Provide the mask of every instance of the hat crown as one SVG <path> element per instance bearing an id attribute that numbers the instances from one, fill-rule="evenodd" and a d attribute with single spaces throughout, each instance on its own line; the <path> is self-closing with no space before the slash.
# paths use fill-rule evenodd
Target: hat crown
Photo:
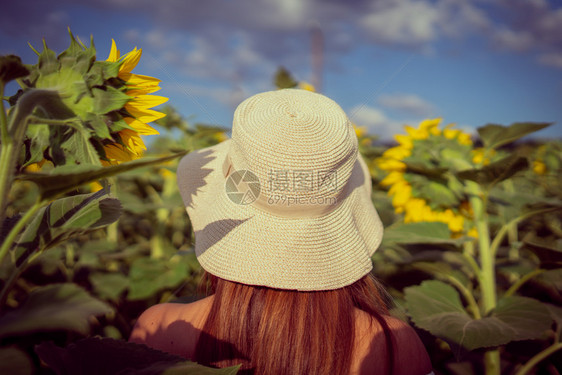
<path id="1" fill-rule="evenodd" d="M 288 197 L 333 196 L 338 197 L 350 176 L 358 154 L 357 138 L 350 122 L 341 107 L 332 100 L 320 94 L 298 89 L 284 89 L 255 95 L 240 104 L 234 114 L 232 133 L 232 143 L 229 157 L 236 170 L 246 169 L 255 174 L 262 185 L 262 193 L 266 196 L 284 195 Z"/>
<path id="2" fill-rule="evenodd" d="M 250 285 L 260 285 L 273 288 L 308 291 L 337 289 L 352 284 L 372 270 L 371 256 L 381 243 L 383 228 L 371 198 L 371 179 L 367 165 L 357 150 L 357 138 L 345 114 L 337 104 L 319 94 L 296 90 L 280 90 L 254 96 L 240 104 L 235 113 L 231 139 L 201 150 L 196 150 L 183 157 L 178 166 L 178 185 L 191 222 L 195 237 L 195 252 L 202 267 L 210 273 L 224 279 Z M 311 192 L 304 189 L 296 189 L 295 181 L 289 181 L 289 191 L 268 191 L 269 172 L 275 169 L 290 172 L 287 177 L 294 178 L 299 170 L 316 172 L 334 170 L 337 174 L 337 190 L 319 189 Z M 290 204 L 271 205 L 269 197 L 277 195 L 297 196 Z M 254 202 L 237 199 L 243 197 L 252 197 L 257 185 L 263 185 Z M 326 199 L 324 205 L 321 200 L 307 199 L 307 195 L 322 197 L 335 197 L 337 201 Z M 246 173 L 243 169 L 253 172 L 256 176 Z M 319 175 L 313 173 L 314 183 Z M 260 184 L 256 184 L 255 177 L 259 177 Z M 264 201 L 262 194 L 268 195 Z"/>

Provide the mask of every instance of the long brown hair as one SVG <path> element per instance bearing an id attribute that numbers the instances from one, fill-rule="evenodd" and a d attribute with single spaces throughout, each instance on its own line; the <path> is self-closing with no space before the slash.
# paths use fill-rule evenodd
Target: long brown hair
<path id="1" fill-rule="evenodd" d="M 392 373 L 394 355 L 391 330 L 383 316 L 387 314 L 390 301 L 373 276 L 369 274 L 351 285 L 337 290 L 306 292 L 293 291 L 246 285 L 228 281 L 208 274 L 204 277 L 206 287 L 215 295 L 210 312 L 198 342 L 194 360 L 207 366 L 222 367 L 242 364 L 240 374 L 270 375 L 327 374 L 349 374 L 355 338 L 355 308 L 361 309 L 374 318 L 383 329 L 386 344 L 387 368 Z"/>

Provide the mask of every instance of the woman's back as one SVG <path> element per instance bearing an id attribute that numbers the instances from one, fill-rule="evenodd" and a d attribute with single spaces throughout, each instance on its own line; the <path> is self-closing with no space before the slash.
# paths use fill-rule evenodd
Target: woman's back
<path id="1" fill-rule="evenodd" d="M 171 303 L 156 305 L 147 310 L 140 316 L 130 337 L 130 341 L 145 344 L 156 349 L 175 354 L 193 360 L 196 352 L 196 346 L 201 334 L 213 302 L 215 296 L 209 296 L 193 303 L 187 304 L 181 304 Z M 350 374 L 357 375 L 369 374 L 376 375 L 385 375 L 389 373 L 384 362 L 388 355 L 381 326 L 369 315 L 357 308 L 355 318 L 355 343 L 351 359 Z M 424 375 L 431 372 L 431 364 L 426 352 L 417 335 L 410 326 L 395 318 L 387 316 L 385 318 L 389 325 L 396 340 L 396 346 L 394 366 L 394 374 Z"/>

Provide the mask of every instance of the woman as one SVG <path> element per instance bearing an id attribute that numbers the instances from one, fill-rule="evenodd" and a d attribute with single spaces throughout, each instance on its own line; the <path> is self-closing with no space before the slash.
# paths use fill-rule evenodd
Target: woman
<path id="1" fill-rule="evenodd" d="M 140 316 L 131 335 L 131 340 L 208 365 L 219 367 L 242 364 L 242 374 L 428 374 L 432 370 L 427 353 L 413 329 L 399 320 L 389 316 L 386 296 L 371 275 L 372 265 L 371 257 L 382 240 L 382 225 L 371 200 L 371 180 L 368 169 L 359 153 L 354 130 L 342 109 L 333 101 L 319 94 L 301 90 L 287 89 L 258 94 L 244 101 L 235 111 L 231 139 L 214 146 L 193 152 L 183 158 L 178 167 L 178 185 L 194 230 L 196 255 L 207 276 L 206 285 L 212 295 L 191 304 L 163 304 L 151 307 Z"/>

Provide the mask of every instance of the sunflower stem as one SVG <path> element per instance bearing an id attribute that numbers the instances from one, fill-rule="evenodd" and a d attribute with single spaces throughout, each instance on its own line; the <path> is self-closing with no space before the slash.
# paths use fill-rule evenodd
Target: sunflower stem
<path id="1" fill-rule="evenodd" d="M 66 119 L 48 119 L 33 115 L 28 115 L 28 124 L 44 124 L 56 126 L 68 126 L 78 130 L 80 129 L 80 121 L 78 117 L 74 117 Z"/>
<path id="2" fill-rule="evenodd" d="M 518 371 L 515 375 L 525 375 L 531 371 L 533 367 L 534 367 L 540 362 L 549 356 L 562 348 L 562 343 L 554 343 L 540 352 L 534 356 L 520 369 Z"/>
<path id="3" fill-rule="evenodd" d="M 496 304 L 495 266 L 495 254 L 490 245 L 490 237 L 487 212 L 487 198 L 485 192 L 483 192 L 479 185 L 473 182 L 466 182 L 471 194 L 470 202 L 474 212 L 475 222 L 478 233 L 479 256 L 481 271 L 479 280 L 482 296 L 482 307 L 485 314 L 492 310 Z"/>
<path id="4" fill-rule="evenodd" d="M 463 244 L 463 253 L 461 253 L 474 272 L 476 279 L 480 279 L 481 277 L 481 270 L 474 258 L 474 245 L 475 241 L 468 241 Z"/>
<path id="5" fill-rule="evenodd" d="M 8 197 L 15 172 L 15 166 L 23 141 L 29 120 L 29 114 L 35 107 L 35 102 L 36 96 L 32 94 L 24 94 L 13 108 L 9 119 L 6 118 L 6 114 L 1 100 L 0 116 L 2 124 L 2 147 L 0 153 L 0 226 L 4 223 L 8 201 Z"/>
<path id="6" fill-rule="evenodd" d="M 5 257 L 17 236 L 23 228 L 41 207 L 43 203 L 42 199 L 38 199 L 34 204 L 18 221 L 10 231 L 4 240 L 0 247 L 0 263 L 1 265 Z"/>
<path id="7" fill-rule="evenodd" d="M 507 297 L 513 295 L 521 286 L 534 277 L 539 275 L 546 271 L 547 270 L 541 269 L 540 268 L 524 275 L 505 292 L 504 297 Z"/>
<path id="8" fill-rule="evenodd" d="M 500 354 L 499 349 L 488 350 L 484 355 L 485 369 L 485 375 L 500 375 L 501 373 L 500 358 Z"/>
<path id="9" fill-rule="evenodd" d="M 473 209 L 476 227 L 478 234 L 479 256 L 481 271 L 478 281 L 479 281 L 482 298 L 482 311 L 485 315 L 495 308 L 497 300 L 495 277 L 495 252 L 492 251 L 490 244 L 489 221 L 487 213 L 487 192 L 483 191 L 477 183 L 470 181 L 466 184 L 470 197 L 470 202 Z M 486 375 L 498 375 L 501 373 L 500 362 L 500 354 L 498 349 L 486 351 L 484 358 Z"/>
<path id="10" fill-rule="evenodd" d="M 8 131 L 8 126 L 6 113 L 4 107 L 4 97 L 5 83 L 2 81 L 0 81 L 0 115 L 1 137 L 1 142 L 2 146 L 7 145 L 10 141 L 10 137 Z"/>
<path id="11" fill-rule="evenodd" d="M 9 191 L 13 174 L 13 166 L 12 164 L 14 144 L 10 140 L 6 143 L 2 143 L 1 147 L 0 156 L 0 225 L 2 225 L 4 221 L 6 214 L 6 209 Z"/>
<path id="12" fill-rule="evenodd" d="M 518 240 L 518 231 L 517 224 L 510 224 L 507 229 L 507 233 L 508 241 L 510 245 L 508 256 L 511 261 L 517 261 L 519 258 L 519 249 L 514 245 Z M 504 184 L 504 190 L 509 193 L 515 193 L 515 188 L 512 180 L 506 180 L 502 183 Z M 502 206 L 501 211 L 505 216 L 506 208 Z"/>
<path id="13" fill-rule="evenodd" d="M 469 289 L 465 286 L 457 279 L 451 276 L 447 276 L 446 278 L 452 285 L 456 287 L 465 298 L 472 312 L 475 319 L 481 319 L 480 310 L 473 295 Z"/>
<path id="14" fill-rule="evenodd" d="M 5 304 L 9 293 L 13 286 L 13 285 L 23 270 L 22 267 L 15 267 L 12 271 L 9 277 L 5 283 L 0 293 L 0 310 L 2 310 L 2 308 Z"/>
<path id="15" fill-rule="evenodd" d="M 10 165 L 10 158 L 13 146 L 8 130 L 8 125 L 6 113 L 4 107 L 4 100 L 3 98 L 5 85 L 4 81 L 0 81 L 0 124 L 1 130 L 0 173 L 0 226 L 4 222 L 5 214 L 5 201 L 7 198 L 7 191 L 9 184 L 10 177 L 9 175 L 11 170 Z"/>
<path id="16" fill-rule="evenodd" d="M 494 258 L 504 237 L 507 233 L 510 227 L 515 226 L 519 223 L 535 215 L 542 214 L 560 209 L 556 207 L 547 207 L 549 208 L 540 209 L 528 212 L 523 215 L 515 218 L 510 221 L 502 226 L 494 238 L 490 246 L 491 252 Z"/>

